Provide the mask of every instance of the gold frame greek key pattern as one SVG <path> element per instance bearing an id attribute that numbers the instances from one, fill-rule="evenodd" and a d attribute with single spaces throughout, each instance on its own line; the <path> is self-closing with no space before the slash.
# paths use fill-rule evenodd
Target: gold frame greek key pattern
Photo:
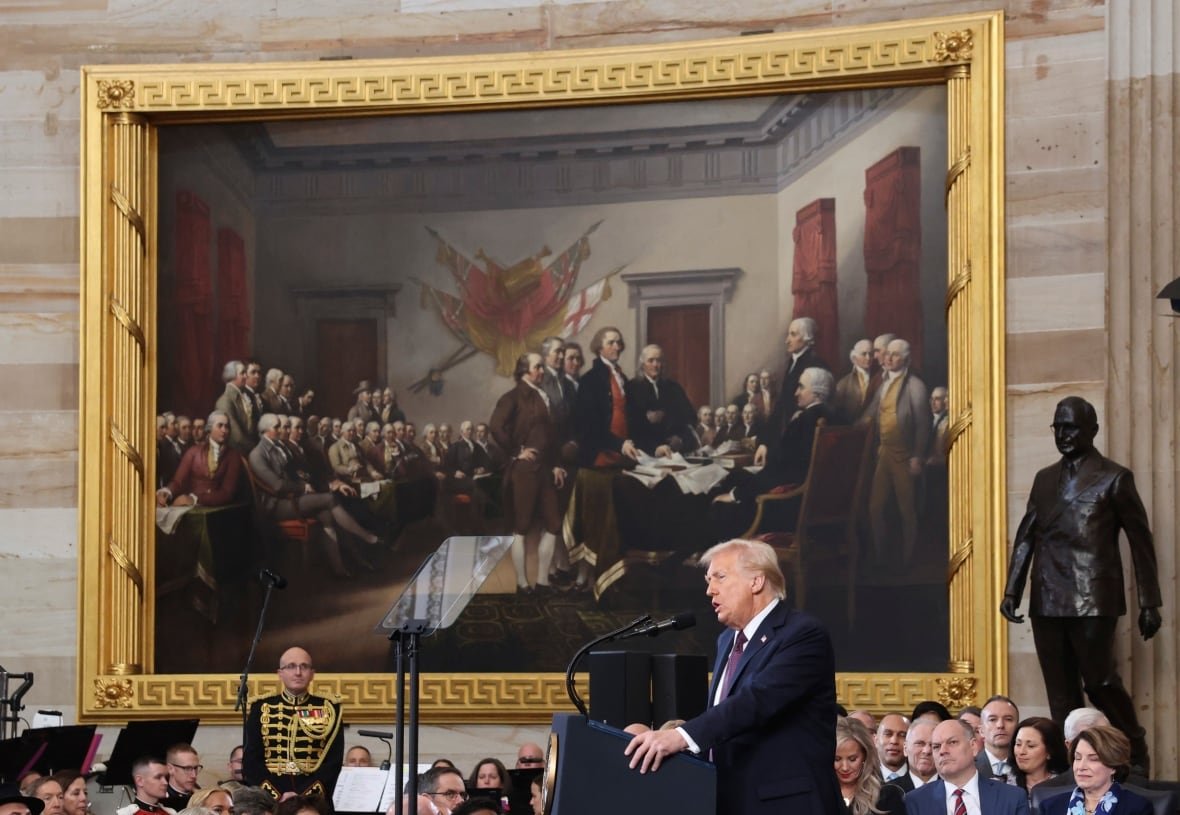
<path id="1" fill-rule="evenodd" d="M 838 676 L 838 695 L 848 707 L 907 710 L 919 699 L 938 698 L 956 705 L 1006 689 L 1006 633 L 996 612 L 1005 566 L 1006 513 L 1004 396 L 1003 15 L 998 12 L 863 27 L 591 50 L 396 60 L 272 64 L 101 66 L 83 68 L 83 225 L 80 435 L 79 721 L 101 722 L 195 715 L 206 721 L 233 722 L 237 677 L 221 675 L 154 675 L 153 458 L 141 455 L 152 443 L 156 370 L 157 130 L 169 124 L 585 105 L 913 85 L 944 85 L 947 93 L 947 311 L 951 432 L 948 575 L 950 656 L 944 673 Z M 560 674 L 427 674 L 420 683 L 423 722 L 542 722 L 569 706 Z M 396 699 L 393 679 L 383 674 L 318 676 L 315 690 L 341 696 L 354 722 L 389 720 Z M 251 683 L 252 696 L 271 692 L 277 683 L 267 675 Z"/>

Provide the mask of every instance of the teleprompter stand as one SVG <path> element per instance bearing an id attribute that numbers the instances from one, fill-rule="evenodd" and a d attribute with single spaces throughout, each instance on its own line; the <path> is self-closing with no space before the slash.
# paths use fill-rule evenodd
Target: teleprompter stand
<path id="1" fill-rule="evenodd" d="M 418 762 L 419 700 L 419 657 L 422 638 L 452 625 L 510 547 L 512 536 L 456 536 L 447 539 L 419 568 L 395 603 L 377 627 L 377 631 L 387 636 L 394 645 L 397 677 L 394 738 L 395 750 L 394 765 L 395 779 L 394 814 L 403 815 L 403 801 L 408 800 L 415 811 L 418 791 L 417 772 L 411 772 L 405 797 L 401 794 L 405 780 L 402 775 L 406 766 L 416 769 Z M 407 669 L 409 673 L 409 703 L 407 708 L 405 696 Z"/>

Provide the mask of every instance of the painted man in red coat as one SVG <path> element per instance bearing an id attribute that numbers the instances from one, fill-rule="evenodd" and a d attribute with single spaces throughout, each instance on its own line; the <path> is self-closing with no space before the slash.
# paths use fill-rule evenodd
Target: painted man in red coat
<path id="1" fill-rule="evenodd" d="M 158 506 L 188 506 L 193 504 L 210 507 L 223 506 L 234 502 L 238 497 L 241 484 L 242 458 L 240 453 L 228 445 L 230 428 L 228 416 L 224 412 L 216 411 L 208 417 L 206 438 L 204 442 L 191 446 L 184 454 L 175 475 L 166 486 L 156 492 Z"/>

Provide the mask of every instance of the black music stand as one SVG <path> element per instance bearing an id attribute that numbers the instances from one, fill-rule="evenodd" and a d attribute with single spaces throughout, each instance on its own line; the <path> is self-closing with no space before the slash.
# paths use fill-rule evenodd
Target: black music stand
<path id="1" fill-rule="evenodd" d="M 148 756 L 164 761 L 169 747 L 179 743 L 192 743 L 199 724 L 199 719 L 132 721 L 121 729 L 106 765 L 107 769 L 99 778 L 99 784 L 106 786 L 133 786 L 132 765 L 139 757 Z"/>
<path id="2" fill-rule="evenodd" d="M 403 815 L 403 767 L 418 765 L 419 689 L 419 658 L 420 638 L 451 626 L 511 546 L 512 536 L 455 536 L 449 538 L 422 564 L 375 630 L 394 642 L 397 671 L 394 769 L 397 794 L 394 801 L 394 815 Z M 417 774 L 412 774 L 406 792 L 409 800 L 415 803 L 417 795 Z M 409 672 L 409 704 L 407 712 L 405 698 L 407 663 Z"/>

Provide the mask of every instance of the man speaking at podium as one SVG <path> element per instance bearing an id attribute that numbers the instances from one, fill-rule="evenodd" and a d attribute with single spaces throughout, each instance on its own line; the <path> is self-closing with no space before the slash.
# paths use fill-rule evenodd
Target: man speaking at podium
<path id="1" fill-rule="evenodd" d="M 828 633 L 816 619 L 785 604 L 785 581 L 773 549 L 764 542 L 733 540 L 711 547 L 700 560 L 706 571 L 707 594 L 719 621 L 730 629 L 719 637 L 710 695 L 710 708 L 675 730 L 652 731 L 635 736 L 625 749 L 632 769 L 656 771 L 665 757 L 684 750 L 712 759 L 717 767 L 718 815 L 756 815 L 789 812 L 793 815 L 836 815 L 844 810 L 832 764 L 836 715 L 833 649 Z"/>

